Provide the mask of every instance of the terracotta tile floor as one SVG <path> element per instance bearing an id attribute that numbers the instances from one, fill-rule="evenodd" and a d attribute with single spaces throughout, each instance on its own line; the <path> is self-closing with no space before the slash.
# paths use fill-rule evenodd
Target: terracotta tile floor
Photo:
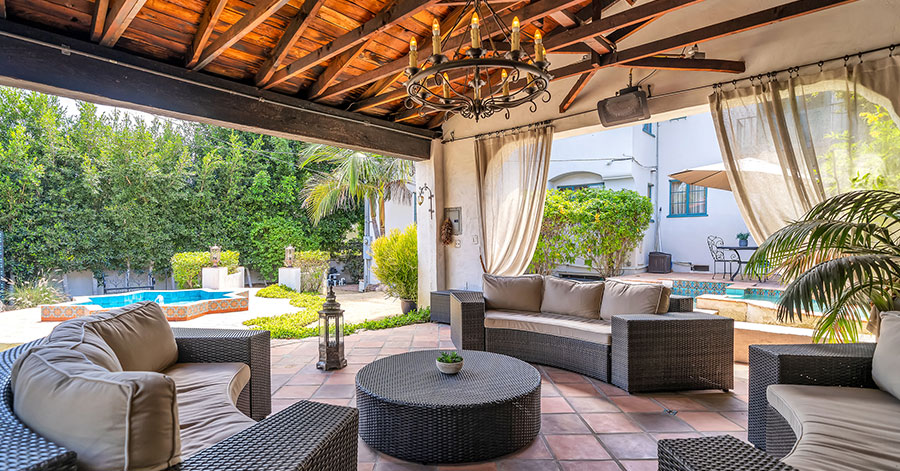
<path id="1" fill-rule="evenodd" d="M 698 437 L 705 435 L 731 434 L 746 441 L 747 405 L 747 366 L 735 364 L 735 389 L 728 394 L 718 390 L 632 395 L 611 385 L 580 375 L 554 368 L 536 365 L 542 374 L 542 432 L 529 447 L 491 462 L 449 466 L 427 466 L 400 461 L 371 449 L 360 441 L 359 470 L 373 471 L 414 470 L 522 471 L 541 470 L 563 471 L 656 470 L 656 440 L 666 438 Z M 348 367 L 327 373 L 316 369 L 317 353 L 316 339 L 290 340 L 272 340 L 272 375 L 273 411 L 278 411 L 299 400 L 305 399 L 342 405 L 355 406 L 354 374 L 367 363 L 392 354 L 421 349 L 452 348 L 449 325 L 422 324 L 386 330 L 365 332 L 347 337 L 345 345 Z"/>

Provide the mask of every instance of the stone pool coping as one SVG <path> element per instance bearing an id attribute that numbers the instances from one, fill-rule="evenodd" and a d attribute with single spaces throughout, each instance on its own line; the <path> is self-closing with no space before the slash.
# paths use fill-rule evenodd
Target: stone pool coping
<path id="1" fill-rule="evenodd" d="M 192 319 L 208 314 L 241 311 L 249 310 L 249 291 L 245 289 L 229 291 L 224 298 L 200 300 L 178 305 L 160 305 L 168 321 L 184 321 Z M 56 322 L 90 315 L 118 308 L 105 308 L 95 304 L 82 304 L 96 298 L 109 297 L 148 291 L 155 292 L 161 290 L 139 290 L 134 292 L 107 295 L 85 296 L 74 297 L 72 301 L 65 303 L 40 306 L 41 321 Z M 192 289 L 192 291 L 220 292 L 223 290 L 199 289 Z"/>

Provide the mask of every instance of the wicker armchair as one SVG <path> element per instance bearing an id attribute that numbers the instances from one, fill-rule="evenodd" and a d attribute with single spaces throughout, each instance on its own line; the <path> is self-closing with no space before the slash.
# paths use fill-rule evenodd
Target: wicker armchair
<path id="1" fill-rule="evenodd" d="M 358 412 L 353 408 L 302 401 L 193 456 L 171 469 L 176 470 L 238 470 L 255 469 L 284 470 L 355 470 L 357 466 L 357 448 Z M 243 413 L 258 420 L 271 413 L 269 332 L 262 331 L 175 328 L 180 362 L 242 362 L 251 367 L 251 380 L 239 396 L 238 407 Z M 14 414 L 10 372 L 15 359 L 29 348 L 44 343 L 42 339 L 0 352 L 0 470 L 76 470 L 76 454 L 42 437 L 23 424 Z"/>
<path id="2" fill-rule="evenodd" d="M 733 385 L 733 319 L 693 312 L 693 297 L 671 296 L 668 314 L 612 316 L 612 345 L 518 330 L 485 328 L 484 321 L 485 304 L 482 294 L 477 292 L 453 292 L 451 296 L 451 338 L 457 349 L 484 350 L 508 355 L 530 362 L 562 368 L 609 382 L 630 392 L 640 392 L 691 389 L 731 389 Z"/>

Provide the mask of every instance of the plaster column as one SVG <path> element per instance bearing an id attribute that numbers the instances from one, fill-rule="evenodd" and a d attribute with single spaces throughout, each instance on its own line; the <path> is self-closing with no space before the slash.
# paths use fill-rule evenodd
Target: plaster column
<path id="1" fill-rule="evenodd" d="M 429 211 L 430 207 L 427 192 L 423 204 L 416 207 L 418 242 L 418 303 L 420 307 L 430 306 L 430 291 L 445 289 L 445 275 L 444 252 L 439 241 L 439 227 L 443 218 L 444 204 L 443 145 L 439 139 L 432 140 L 431 155 L 429 161 L 415 162 L 416 199 L 423 185 L 427 184 L 434 194 L 433 206 L 434 212 L 433 216 Z"/>

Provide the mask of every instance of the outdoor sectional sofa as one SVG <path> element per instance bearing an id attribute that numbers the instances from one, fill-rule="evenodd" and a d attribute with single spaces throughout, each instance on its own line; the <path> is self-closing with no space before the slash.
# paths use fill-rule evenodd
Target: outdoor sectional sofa
<path id="1" fill-rule="evenodd" d="M 143 302 L 101 314 L 60 323 L 48 337 L 0 353 L 0 469 L 7 470 L 249 470 L 355 470 L 357 465 L 358 412 L 353 408 L 303 401 L 265 419 L 271 413 L 269 332 L 213 329 L 170 329 L 158 304 Z"/>
<path id="2" fill-rule="evenodd" d="M 484 275 L 483 292 L 451 292 L 451 336 L 456 348 L 501 353 L 527 361 L 571 370 L 615 385 L 630 392 L 699 389 L 731 389 L 733 385 L 733 321 L 727 318 L 693 311 L 693 298 L 670 296 L 670 290 L 661 284 L 612 281 L 583 283 L 550 276 L 530 275 L 511 277 Z"/>

